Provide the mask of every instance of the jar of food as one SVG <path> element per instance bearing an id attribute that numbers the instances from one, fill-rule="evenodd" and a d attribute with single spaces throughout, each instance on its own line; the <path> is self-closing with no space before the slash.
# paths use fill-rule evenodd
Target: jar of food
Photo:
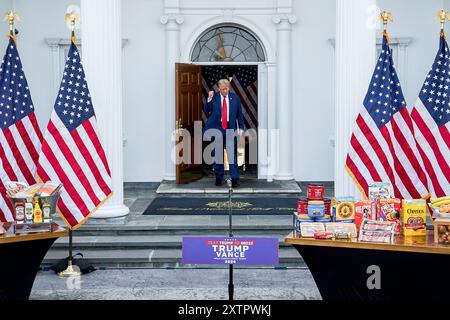
<path id="1" fill-rule="evenodd" d="M 18 224 L 21 224 L 25 222 L 25 209 L 24 202 L 20 202 L 22 201 L 18 202 L 15 202 L 15 219 Z"/>

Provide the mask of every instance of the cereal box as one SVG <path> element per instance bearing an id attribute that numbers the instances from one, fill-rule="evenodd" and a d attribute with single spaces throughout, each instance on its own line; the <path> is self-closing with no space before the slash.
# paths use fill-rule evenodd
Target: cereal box
<path id="1" fill-rule="evenodd" d="M 408 236 L 426 236 L 426 212 L 427 208 L 426 201 L 421 199 L 415 200 L 403 200 L 402 203 L 401 217 L 402 225 L 402 229 L 403 235 Z"/>
<path id="2" fill-rule="evenodd" d="M 376 182 L 372 184 L 371 184 L 368 189 L 369 199 L 371 200 L 386 199 L 391 198 L 391 195 L 393 195 L 392 191 L 392 187 L 391 183 L 380 182 Z"/>
<path id="3" fill-rule="evenodd" d="M 377 200 L 380 199 L 388 199 L 392 197 L 390 196 L 393 196 L 392 188 L 392 184 L 389 182 L 375 182 L 368 186 L 368 198 L 373 201 L 372 204 L 372 211 L 375 215 L 377 212 L 377 204 L 378 204 Z"/>
<path id="4" fill-rule="evenodd" d="M 377 217 L 379 221 L 391 221 L 396 223 L 395 231 L 396 235 L 401 233 L 400 212 L 401 204 L 401 200 L 396 198 L 391 199 L 378 199 L 377 204 Z"/>
<path id="5" fill-rule="evenodd" d="M 354 208 L 355 201 L 354 197 L 337 197 L 333 198 L 332 207 L 332 218 L 333 222 L 343 222 L 354 223 L 355 215 L 355 206 Z"/>
<path id="6" fill-rule="evenodd" d="M 355 221 L 356 227 L 358 231 L 361 224 L 364 219 L 375 220 L 376 220 L 376 211 L 374 211 L 372 207 L 372 202 L 374 201 L 368 200 L 363 200 L 355 203 Z"/>

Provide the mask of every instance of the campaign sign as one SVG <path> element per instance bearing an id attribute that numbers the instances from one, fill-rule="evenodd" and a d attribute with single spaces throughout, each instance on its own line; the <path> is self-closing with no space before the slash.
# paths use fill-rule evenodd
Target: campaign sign
<path id="1" fill-rule="evenodd" d="M 226 238 L 222 237 L 183 237 L 182 242 L 182 264 L 230 264 L 263 265 L 277 265 L 279 261 L 278 250 L 278 238 L 264 238 L 230 237 Z"/>

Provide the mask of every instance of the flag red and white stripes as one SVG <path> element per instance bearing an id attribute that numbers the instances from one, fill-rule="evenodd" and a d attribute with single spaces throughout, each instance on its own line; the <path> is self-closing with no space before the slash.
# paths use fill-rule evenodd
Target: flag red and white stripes
<path id="1" fill-rule="evenodd" d="M 61 182 L 64 186 L 58 205 L 60 213 L 68 226 L 72 229 L 76 229 L 112 194 L 111 183 L 111 175 L 105 153 L 99 139 L 95 115 L 81 62 L 76 46 L 72 43 L 69 53 L 63 78 L 58 97 L 44 136 L 37 171 L 38 176 L 44 181 L 52 180 Z"/>
<path id="2" fill-rule="evenodd" d="M 346 167 L 364 195 L 368 197 L 368 186 L 374 182 L 388 182 L 392 184 L 395 196 L 401 198 L 425 198 L 429 196 L 426 178 L 421 160 L 418 154 L 414 137 L 412 121 L 406 106 L 398 78 L 393 65 L 391 52 L 385 36 L 383 43 L 383 48 L 361 111 L 356 120 L 356 125 L 352 135 L 346 162 Z"/>
<path id="3" fill-rule="evenodd" d="M 0 180 L 0 221 L 10 221 L 14 220 L 14 211 L 11 203 L 6 196 L 5 182 L 10 181 L 16 181 L 25 182 L 31 185 L 36 183 L 35 175 L 38 159 L 38 155 L 41 145 L 42 135 L 37 122 L 29 88 L 23 71 L 21 61 L 17 49 L 14 38 L 10 37 L 8 47 L 0 68 L 0 161 L 1 165 Z"/>
<path id="4" fill-rule="evenodd" d="M 425 80 L 416 103 L 411 112 L 411 117 L 413 121 L 415 137 L 420 155 L 424 165 L 428 181 L 428 185 L 432 198 L 450 195 L 450 83 L 450 54 L 447 42 L 443 33 L 441 33 L 439 49 L 432 67 Z"/>

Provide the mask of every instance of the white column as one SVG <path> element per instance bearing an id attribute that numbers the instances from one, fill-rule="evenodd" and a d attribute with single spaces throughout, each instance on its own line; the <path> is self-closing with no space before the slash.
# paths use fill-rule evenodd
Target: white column
<path id="1" fill-rule="evenodd" d="M 291 24 L 296 22 L 296 16 L 285 14 L 287 15 L 278 15 L 273 18 L 273 22 L 278 25 L 277 29 L 277 110 L 278 116 L 277 127 L 280 131 L 279 140 L 279 154 L 278 171 L 274 177 L 278 180 L 289 180 L 293 179 L 293 158 L 292 147 L 293 149 L 292 138 L 293 134 L 292 127 L 292 82 L 291 35 L 292 31 Z"/>
<path id="2" fill-rule="evenodd" d="M 123 164 L 122 119 L 122 36 L 121 13 L 121 0 L 81 0 L 82 51 L 82 58 L 87 80 L 96 114 L 100 135 L 107 157 L 112 175 L 113 191 L 114 195 L 93 214 L 91 218 L 107 218 L 123 216 L 128 214 L 129 210 L 123 203 Z"/>
<path id="3" fill-rule="evenodd" d="M 356 122 L 356 118 L 361 108 L 375 66 L 376 40 L 375 35 L 376 29 L 374 21 L 375 16 L 375 0 L 336 0 L 336 7 L 337 14 L 336 19 L 336 99 L 335 122 L 335 196 L 354 196 L 360 198 L 361 194 L 353 180 L 345 169 L 345 163 L 351 136 Z"/>
<path id="4" fill-rule="evenodd" d="M 176 180 L 175 163 L 172 159 L 172 153 L 174 149 L 174 141 L 172 141 L 172 135 L 175 129 L 175 63 L 180 62 L 180 51 L 179 36 L 180 30 L 179 25 L 183 23 L 184 21 L 183 17 L 176 15 L 166 15 L 161 18 L 160 22 L 165 25 L 165 31 L 166 35 L 165 44 L 165 57 L 166 68 L 164 81 L 165 89 L 164 95 L 165 97 L 165 132 L 164 136 L 165 152 L 165 167 L 164 180 Z"/>

